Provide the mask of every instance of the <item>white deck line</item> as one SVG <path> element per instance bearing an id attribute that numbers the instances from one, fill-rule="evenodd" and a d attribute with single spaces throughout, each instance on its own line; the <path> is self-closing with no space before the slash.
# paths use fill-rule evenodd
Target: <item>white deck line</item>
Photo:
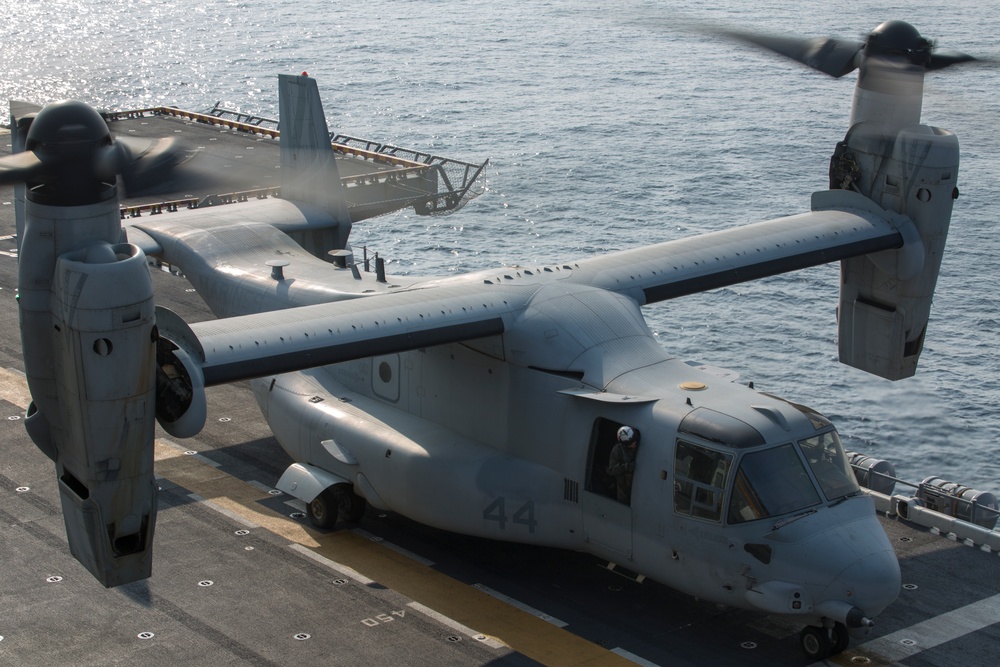
<path id="1" fill-rule="evenodd" d="M 871 653 L 890 664 L 894 664 L 919 653 L 964 636 L 1000 622 L 1000 595 L 995 595 L 918 623 L 903 629 L 862 644 L 844 654 L 856 653 L 861 654 Z M 816 662 L 811 667 L 829 664 L 826 662 Z"/>
<path id="2" fill-rule="evenodd" d="M 632 662 L 643 667 L 659 667 L 659 664 L 645 659 L 619 647 L 610 650 L 611 652 Z"/>
<path id="3" fill-rule="evenodd" d="M 214 502 L 194 493 L 191 493 L 187 496 L 197 503 L 201 504 L 227 517 L 236 522 L 249 528 L 258 529 L 260 526 L 236 513 L 229 510 Z"/>
<path id="4" fill-rule="evenodd" d="M 506 644 L 488 636 L 477 632 L 453 619 L 442 614 L 418 602 L 414 601 L 407 604 L 407 606 L 442 624 L 494 649 L 507 648 Z"/>
<path id="5" fill-rule="evenodd" d="M 953 640 L 986 627 L 1000 622 L 1000 595 L 995 595 L 916 624 L 904 629 L 863 644 L 862 648 L 872 651 L 893 660 L 900 660 L 925 650 Z"/>

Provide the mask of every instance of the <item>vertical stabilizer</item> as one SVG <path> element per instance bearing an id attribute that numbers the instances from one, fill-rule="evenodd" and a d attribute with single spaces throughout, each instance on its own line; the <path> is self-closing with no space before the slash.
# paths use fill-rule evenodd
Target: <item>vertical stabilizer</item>
<path id="1" fill-rule="evenodd" d="M 338 222 L 339 248 L 345 247 L 350 232 L 351 222 L 331 143 L 316 80 L 304 75 L 279 75 L 280 156 L 282 173 L 282 196 L 286 199 L 312 204 L 322 208 L 331 214 Z"/>

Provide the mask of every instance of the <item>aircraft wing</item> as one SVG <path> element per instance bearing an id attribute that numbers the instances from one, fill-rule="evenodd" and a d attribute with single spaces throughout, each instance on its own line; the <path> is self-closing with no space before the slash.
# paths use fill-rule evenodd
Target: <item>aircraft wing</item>
<path id="1" fill-rule="evenodd" d="M 191 329 L 200 344 L 204 358 L 201 365 L 206 386 L 297 370 L 381 354 L 497 335 L 523 310 L 538 286 L 524 285 L 497 285 L 484 287 L 483 283 L 464 284 L 410 290 L 192 324 Z"/>
<path id="2" fill-rule="evenodd" d="M 144 231 L 136 227 L 129 227 L 125 229 L 125 234 L 128 242 L 139 247 L 147 257 L 152 256 L 156 256 L 162 253 L 163 249 L 157 241 Z"/>
<path id="3" fill-rule="evenodd" d="M 207 386 L 330 364 L 371 356 L 503 334 L 524 310 L 541 284 L 536 280 L 496 283 L 491 280 L 462 280 L 454 283 L 444 281 L 384 294 L 197 323 L 190 326 L 202 349 L 196 351 Z M 865 198 L 848 191 L 824 191 L 814 195 L 812 212 L 579 261 L 572 265 L 572 271 L 556 279 L 620 293 L 642 305 L 811 266 L 911 246 L 919 246 L 919 237 L 908 229 L 909 218 L 884 211 Z M 909 254 L 898 253 L 912 264 L 922 262 L 922 255 L 911 248 Z"/>
<path id="4" fill-rule="evenodd" d="M 860 195 L 843 190 L 817 192 L 813 197 L 813 208 L 811 212 L 615 253 L 578 262 L 573 271 L 573 278 L 593 286 L 628 295 L 643 305 L 817 265 L 902 247 L 909 223 L 907 218 L 882 210 Z"/>

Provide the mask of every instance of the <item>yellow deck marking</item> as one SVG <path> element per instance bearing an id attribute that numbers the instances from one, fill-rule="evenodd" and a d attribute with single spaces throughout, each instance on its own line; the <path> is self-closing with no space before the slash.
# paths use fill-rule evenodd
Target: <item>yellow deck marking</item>
<path id="1" fill-rule="evenodd" d="M 269 497 L 257 487 L 230 475 L 191 456 L 185 455 L 182 449 L 172 443 L 156 440 L 154 457 L 156 474 L 195 493 L 228 511 L 291 541 L 311 547 L 320 546 L 309 529 L 288 518 L 261 506 L 258 502 Z"/>
<path id="2" fill-rule="evenodd" d="M 320 546 L 314 550 L 325 557 L 353 568 L 380 583 L 456 621 L 497 639 L 533 659 L 548 665 L 575 665 L 634 664 L 601 647 L 424 565 L 390 549 L 348 531 L 339 531 L 319 537 Z"/>
<path id="3" fill-rule="evenodd" d="M 27 408 L 31 400 L 24 374 L 5 368 L 0 368 L 0 399 L 4 400 L 18 406 L 23 410 Z"/>
<path id="4" fill-rule="evenodd" d="M 156 448 L 156 470 L 158 475 L 189 490 L 237 515 L 293 542 L 310 548 L 324 557 L 352 568 L 383 585 L 448 617 L 497 639 L 531 658 L 550 665 L 633 664 L 607 650 L 488 595 L 376 542 L 345 530 L 324 534 L 260 506 L 259 501 L 267 497 L 260 489 L 184 453 L 176 444 L 158 441 Z"/>

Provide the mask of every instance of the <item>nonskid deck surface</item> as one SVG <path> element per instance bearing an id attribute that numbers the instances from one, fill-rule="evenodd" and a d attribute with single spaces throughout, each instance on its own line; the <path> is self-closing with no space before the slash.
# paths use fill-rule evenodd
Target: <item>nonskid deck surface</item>
<path id="1" fill-rule="evenodd" d="M 95 581 L 68 553 L 53 465 L 30 443 L 20 419 L 28 400 L 23 374 L 15 296 L 17 277 L 12 188 L 0 188 L 0 436 L 5 454 L 0 463 L 0 663 L 23 665 L 82 664 L 251 664 L 612 664 L 808 664 L 798 646 L 798 627 L 756 613 L 719 608 L 650 582 L 637 583 L 588 555 L 469 538 L 431 529 L 396 516 L 369 511 L 359 524 L 323 533 L 309 528 L 297 501 L 271 491 L 289 460 L 271 436 L 245 383 L 210 389 L 208 425 L 196 439 L 172 442 L 158 432 L 156 470 L 161 486 L 153 575 L 148 581 L 108 590 Z M 870 637 L 858 639 L 831 664 L 915 665 L 993 664 L 1000 639 L 1000 557 L 885 517 L 881 520 L 900 558 L 903 586 L 899 599 L 879 616 Z M 154 271 L 158 302 L 193 322 L 212 316 L 184 279 Z M 278 163 L 276 143 L 212 128 L 213 149 L 252 156 L 263 173 Z M 173 126 L 146 118 L 148 132 Z M 0 150 L 9 151 L 9 137 L 2 136 Z"/>

